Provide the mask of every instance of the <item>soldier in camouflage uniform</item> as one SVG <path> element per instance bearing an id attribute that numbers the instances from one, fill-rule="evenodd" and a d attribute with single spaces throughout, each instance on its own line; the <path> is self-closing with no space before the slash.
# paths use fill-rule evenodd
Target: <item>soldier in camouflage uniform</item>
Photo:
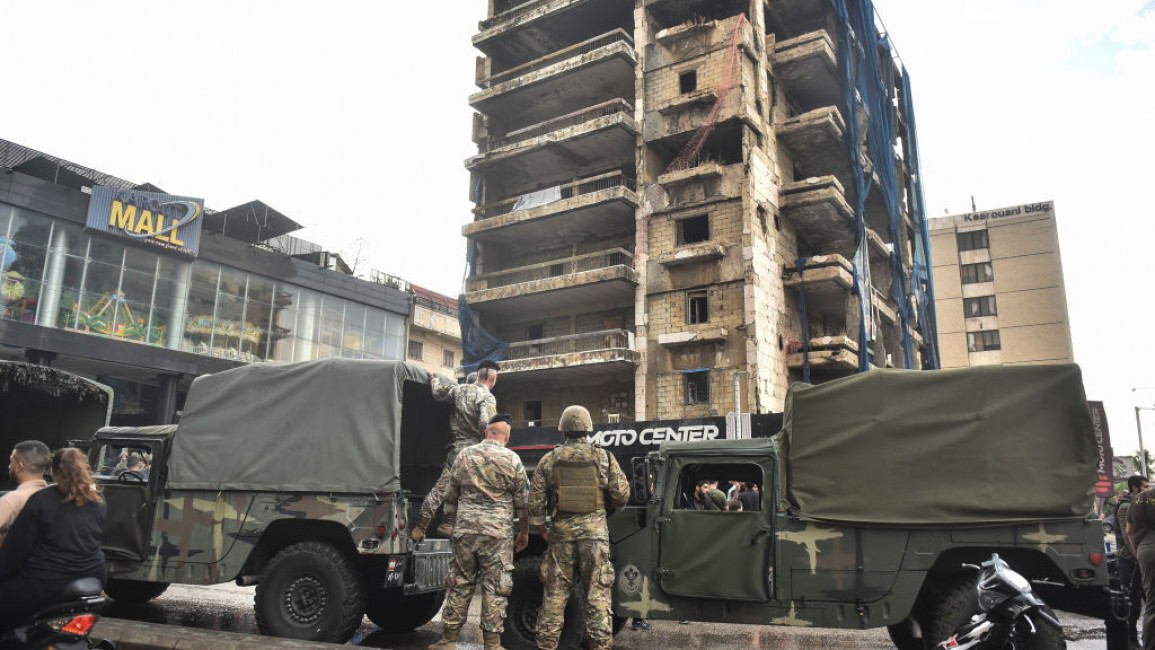
<path id="1" fill-rule="evenodd" d="M 444 503 L 444 522 L 436 532 L 446 538 L 451 534 L 456 517 L 456 507 L 444 501 L 450 480 L 451 471 L 458 454 L 465 448 L 480 442 L 491 418 L 496 414 L 496 402 L 491 392 L 497 380 L 498 364 L 491 361 L 482 361 L 479 365 L 477 382 L 462 385 L 445 383 L 440 377 L 431 374 L 430 383 L 433 396 L 436 400 L 454 405 L 450 425 L 454 439 L 450 447 L 440 476 L 421 506 L 419 520 L 411 531 L 411 538 L 418 542 L 424 540 L 427 528 L 438 508 Z"/>
<path id="2" fill-rule="evenodd" d="M 505 448 L 510 434 L 510 416 L 502 414 L 492 418 L 482 442 L 465 448 L 457 457 L 445 497 L 445 505 L 454 504 L 460 516 L 452 534 L 453 557 L 446 581 L 448 592 L 442 615 L 444 627 L 442 639 L 428 648 L 432 650 L 455 648 L 460 629 L 466 621 L 469 607 L 476 585 L 480 580 L 482 592 L 481 626 L 485 650 L 499 650 L 508 597 L 512 587 L 513 556 L 515 549 L 513 522 L 515 515 L 520 519 L 520 530 L 516 539 L 516 551 L 523 550 L 528 544 L 528 520 L 526 515 L 529 483 L 520 456 Z"/>
<path id="3" fill-rule="evenodd" d="M 580 578 L 586 590 L 586 624 L 592 650 L 604 650 L 612 647 L 611 588 L 614 581 L 614 571 L 610 558 L 606 508 L 620 508 L 629 500 L 629 485 L 615 458 L 586 440 L 587 434 L 593 430 L 589 411 L 580 406 L 570 406 L 563 412 L 559 426 L 565 437 L 565 444 L 548 453 L 537 465 L 533 478 L 529 504 L 530 521 L 540 527 L 542 536 L 549 544 L 542 566 L 544 597 L 537 619 L 537 647 L 543 650 L 556 650 L 562 629 L 564 610 L 576 578 Z M 550 527 L 546 530 L 544 523 L 546 514 L 552 515 Z"/>

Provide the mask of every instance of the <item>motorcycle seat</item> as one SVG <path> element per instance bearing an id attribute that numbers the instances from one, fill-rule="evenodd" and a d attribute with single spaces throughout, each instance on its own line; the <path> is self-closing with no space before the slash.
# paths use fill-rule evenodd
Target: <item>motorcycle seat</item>
<path id="1" fill-rule="evenodd" d="M 86 597 L 99 596 L 103 588 L 103 584 L 100 579 L 93 577 L 86 577 L 77 579 L 66 585 L 60 594 L 59 599 L 63 601 L 78 600 Z"/>

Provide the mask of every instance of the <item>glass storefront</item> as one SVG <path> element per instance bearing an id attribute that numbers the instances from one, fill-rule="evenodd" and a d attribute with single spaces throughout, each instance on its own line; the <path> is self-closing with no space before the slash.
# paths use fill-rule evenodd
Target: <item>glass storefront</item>
<path id="1" fill-rule="evenodd" d="M 406 321 L 402 315 L 206 261 L 163 256 L 143 248 L 127 246 L 107 237 L 86 234 L 81 227 L 21 208 L 0 203 L 0 318 L 245 362 L 268 360 L 299 361 L 338 356 L 357 359 L 402 359 Z"/>

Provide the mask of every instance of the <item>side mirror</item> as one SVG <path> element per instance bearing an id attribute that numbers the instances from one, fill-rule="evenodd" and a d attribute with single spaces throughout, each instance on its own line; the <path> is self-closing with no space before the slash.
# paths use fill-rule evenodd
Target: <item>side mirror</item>
<path id="1" fill-rule="evenodd" d="M 636 457 L 631 460 L 632 467 L 631 488 L 631 494 L 634 502 L 643 504 L 649 501 L 651 496 L 651 478 L 650 463 L 648 457 Z"/>

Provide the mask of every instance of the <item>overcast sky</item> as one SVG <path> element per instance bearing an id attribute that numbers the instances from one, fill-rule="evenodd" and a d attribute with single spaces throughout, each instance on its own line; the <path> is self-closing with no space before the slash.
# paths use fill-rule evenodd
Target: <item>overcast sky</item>
<path id="1" fill-rule="evenodd" d="M 378 268 L 448 295 L 459 293 L 466 247 L 459 228 L 471 218 L 465 158 L 475 153 L 467 97 L 475 89 L 472 35 L 486 12 L 484 0 L 453 0 L 451 11 L 387 2 L 125 2 L 37 2 L 4 2 L 4 95 L 0 100 L 0 137 L 136 182 L 151 182 L 171 193 L 205 198 L 207 206 L 220 210 L 258 197 L 307 227 L 297 234 L 356 259 L 359 239 L 364 241 L 359 273 Z M 1134 405 L 1155 406 L 1152 245 L 1155 240 L 1155 215 L 1149 189 L 1155 182 L 1155 0 L 1078 1 L 1072 0 L 874 0 L 912 79 L 929 217 L 968 211 L 972 194 L 979 210 L 1046 200 L 1055 201 L 1076 361 L 1083 367 L 1089 398 L 1105 400 L 1116 452 L 1137 448 Z M 1143 413 L 1148 445 L 1155 450 L 1155 410 Z"/>

